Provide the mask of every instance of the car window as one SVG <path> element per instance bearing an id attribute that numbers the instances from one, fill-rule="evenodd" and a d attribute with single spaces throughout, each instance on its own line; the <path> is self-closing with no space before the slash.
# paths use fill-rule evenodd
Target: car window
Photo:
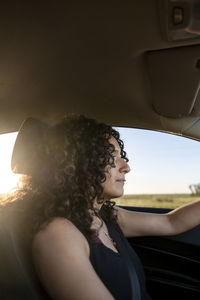
<path id="1" fill-rule="evenodd" d="M 11 157 L 14 144 L 17 135 L 17 131 L 16 133 L 2 134 L 0 136 L 0 197 L 2 196 L 14 187 L 15 187 L 19 177 L 21 177 L 18 175 L 13 173 L 11 169 Z"/>
<path id="2" fill-rule="evenodd" d="M 129 128 L 120 128 L 119 126 L 118 130 L 125 145 L 125 150 L 129 159 L 129 163 L 131 170 L 127 175 L 123 198 L 115 199 L 117 205 L 130 206 L 168 208 L 174 208 L 191 201 L 200 198 L 200 177 L 199 173 L 200 159 L 200 142 L 179 136 L 159 132 L 148 130 Z M 0 166 L 0 197 L 15 186 L 20 176 L 12 173 L 10 164 L 12 151 L 17 134 L 18 132 L 0 135 Z"/>
<path id="3" fill-rule="evenodd" d="M 180 136 L 148 130 L 129 128 L 115 128 L 120 131 L 120 135 L 125 145 L 125 150 L 129 159 L 129 164 L 132 171 L 126 177 L 126 183 L 124 189 L 124 196 L 114 201 L 119 205 L 166 208 L 174 208 L 186 203 L 200 198 L 200 177 L 199 173 L 200 159 L 200 142 Z"/>

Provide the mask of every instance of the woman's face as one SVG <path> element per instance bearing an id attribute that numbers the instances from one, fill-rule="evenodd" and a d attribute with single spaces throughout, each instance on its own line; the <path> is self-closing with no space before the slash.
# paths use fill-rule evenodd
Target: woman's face
<path id="1" fill-rule="evenodd" d="M 130 168 L 126 161 L 122 158 L 121 157 L 120 152 L 121 154 L 121 149 L 117 141 L 113 136 L 109 141 L 113 145 L 115 149 L 113 153 L 111 154 L 115 157 L 114 158 L 115 167 L 112 167 L 108 166 L 106 170 L 106 181 L 102 184 L 104 191 L 104 199 L 107 200 L 112 198 L 116 198 L 122 196 L 124 191 L 125 177 L 126 173 L 130 172 Z"/>

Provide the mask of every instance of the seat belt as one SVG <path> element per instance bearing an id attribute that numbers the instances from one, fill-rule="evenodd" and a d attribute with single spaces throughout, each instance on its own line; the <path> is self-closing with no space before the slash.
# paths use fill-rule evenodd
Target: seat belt
<path id="1" fill-rule="evenodd" d="M 133 263 L 129 256 L 129 255 L 126 249 L 126 245 L 122 242 L 121 238 L 120 233 L 114 226 L 111 226 L 111 236 L 116 243 L 117 244 L 117 248 L 121 256 L 124 260 L 127 266 L 128 271 L 131 284 L 132 296 L 133 297 L 129 300 L 141 300 L 141 296 L 140 285 L 136 271 Z"/>

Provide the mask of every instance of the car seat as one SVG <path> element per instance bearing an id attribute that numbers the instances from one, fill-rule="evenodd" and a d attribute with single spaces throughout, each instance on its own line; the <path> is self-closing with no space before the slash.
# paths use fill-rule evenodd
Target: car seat
<path id="1" fill-rule="evenodd" d="M 29 300 L 50 299 L 40 283 L 35 272 L 31 256 L 31 244 L 27 237 L 24 229 L 18 225 L 17 217 L 3 209 L 3 216 L 0 217 L 0 299 L 6 300 L 17 299 L 23 300 L 24 299 Z"/>

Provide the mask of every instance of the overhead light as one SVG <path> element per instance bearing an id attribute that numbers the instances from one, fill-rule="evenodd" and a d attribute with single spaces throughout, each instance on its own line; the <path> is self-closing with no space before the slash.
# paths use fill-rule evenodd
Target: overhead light
<path id="1" fill-rule="evenodd" d="M 175 26 L 182 24 L 183 24 L 184 20 L 184 11 L 183 7 L 174 7 L 172 13 L 172 21 Z"/>
<path id="2" fill-rule="evenodd" d="M 159 5 L 159 11 L 160 19 L 162 27 L 162 31 L 169 41 L 173 41 L 185 39 L 195 38 L 200 36 L 200 0 L 160 0 Z"/>

